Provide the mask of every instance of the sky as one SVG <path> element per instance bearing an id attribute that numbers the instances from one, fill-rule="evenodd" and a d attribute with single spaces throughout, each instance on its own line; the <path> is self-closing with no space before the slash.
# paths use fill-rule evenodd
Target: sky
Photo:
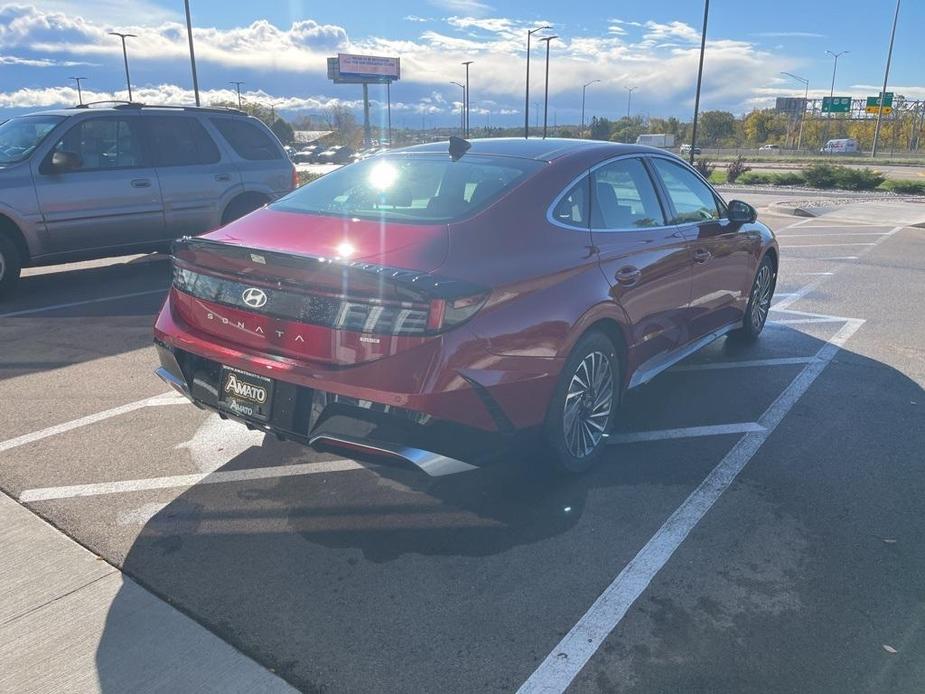
<path id="1" fill-rule="evenodd" d="M 629 87 L 633 87 L 631 113 L 691 119 L 703 13 L 703 0 L 651 0 L 636 3 L 547 0 L 355 0 L 348 2 L 191 0 L 200 89 L 205 103 L 235 98 L 229 81 L 241 80 L 244 98 L 274 106 L 287 117 L 319 112 L 337 102 L 357 109 L 361 103 L 360 86 L 331 84 L 326 75 L 326 58 L 341 52 L 401 57 L 402 78 L 392 86 L 393 125 L 415 128 L 452 125 L 458 122 L 462 90 L 449 82 L 465 80 L 463 61 L 470 60 L 470 125 L 514 125 L 523 122 L 526 30 L 549 23 L 558 37 L 550 44 L 549 123 L 578 123 L 583 83 L 599 80 L 587 89 L 587 114 L 617 118 L 627 113 Z M 84 76 L 84 100 L 126 98 L 121 42 L 106 32 L 116 30 L 139 35 L 127 44 L 134 98 L 147 103 L 193 103 L 192 83 L 182 0 L 46 0 L 5 4 L 0 0 L 0 117 L 78 102 L 72 76 Z M 810 79 L 810 96 L 829 95 L 834 61 L 825 51 L 850 51 L 839 59 L 835 94 L 859 97 L 878 93 L 882 81 L 895 2 L 886 0 L 712 0 L 701 110 L 721 109 L 741 113 L 773 105 L 775 96 L 802 96 L 803 86 L 779 73 L 785 70 Z M 903 0 L 888 90 L 913 98 L 925 98 L 925 44 L 918 35 L 925 24 L 925 0 Z M 534 44 L 531 78 L 531 104 L 543 102 L 545 50 Z M 374 117 L 380 117 L 385 87 L 372 86 Z"/>

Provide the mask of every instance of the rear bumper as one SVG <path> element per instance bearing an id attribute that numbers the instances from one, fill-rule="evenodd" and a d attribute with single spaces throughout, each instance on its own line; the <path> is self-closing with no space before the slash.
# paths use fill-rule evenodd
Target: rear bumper
<path id="1" fill-rule="evenodd" d="M 498 356 L 485 350 L 480 339 L 463 328 L 443 335 L 417 347 L 370 362 L 348 367 L 319 365 L 270 354 L 254 352 L 233 344 L 227 344 L 184 323 L 172 309 L 169 297 L 155 325 L 155 339 L 162 360 L 158 375 L 176 390 L 202 406 L 212 407 L 206 380 L 196 378 L 197 368 L 205 374 L 218 365 L 226 365 L 271 378 L 294 392 L 293 398 L 305 398 L 298 393 L 319 393 L 392 408 L 485 431 L 507 433 L 540 425 L 543 421 L 562 366 L 562 359 Z"/>

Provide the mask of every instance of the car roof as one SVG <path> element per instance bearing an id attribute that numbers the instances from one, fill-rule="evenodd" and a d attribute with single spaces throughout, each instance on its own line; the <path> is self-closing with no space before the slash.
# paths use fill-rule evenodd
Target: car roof
<path id="1" fill-rule="evenodd" d="M 622 154 L 665 152 L 661 149 L 642 145 L 626 144 L 594 140 L 559 138 L 487 138 L 469 140 L 471 147 L 466 154 L 525 158 L 548 162 L 572 155 L 596 153 L 606 156 L 618 156 Z M 412 153 L 447 153 L 449 144 L 447 140 L 408 147 L 396 151 Z"/>
<path id="2" fill-rule="evenodd" d="M 38 116 L 49 115 L 65 117 L 72 117 L 88 113 L 103 114 L 123 114 L 127 112 L 155 112 L 159 114 L 191 112 L 232 115 L 244 117 L 249 117 L 246 113 L 233 108 L 211 107 L 203 107 L 161 104 L 148 104 L 121 102 L 110 102 L 106 101 L 64 108 L 37 111 L 20 115 L 27 116 Z M 115 104 L 110 106 L 105 106 L 101 104 Z"/>

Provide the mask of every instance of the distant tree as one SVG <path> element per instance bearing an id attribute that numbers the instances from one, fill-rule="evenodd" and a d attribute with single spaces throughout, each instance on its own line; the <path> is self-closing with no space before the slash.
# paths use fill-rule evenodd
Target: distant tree
<path id="1" fill-rule="evenodd" d="M 786 138 L 788 131 L 788 119 L 786 115 L 776 113 L 773 109 L 751 111 L 743 120 L 743 132 L 745 140 L 749 143 L 759 145 L 769 142 L 780 143 Z"/>
<path id="2" fill-rule="evenodd" d="M 354 113 L 346 105 L 334 104 L 326 109 L 323 116 L 328 129 L 333 130 L 338 143 L 355 148 L 359 147 L 362 140 L 362 130 Z"/>
<path id="3" fill-rule="evenodd" d="M 601 140 L 608 140 L 610 139 L 613 126 L 612 122 L 606 118 L 596 116 L 592 118 L 590 126 L 590 139 Z"/>
<path id="4" fill-rule="evenodd" d="M 734 138 L 736 131 L 736 121 L 735 116 L 731 113 L 723 111 L 707 111 L 700 114 L 699 127 L 699 133 L 700 143 L 707 144 L 716 144 Z"/>
<path id="5" fill-rule="evenodd" d="M 612 141 L 626 143 L 634 143 L 639 135 L 647 132 L 647 125 L 645 119 L 641 116 L 635 116 L 630 118 L 624 117 L 618 120 L 613 126 L 610 138 Z"/>
<path id="6" fill-rule="evenodd" d="M 292 143 L 294 139 L 294 134 L 293 129 L 286 121 L 281 118 L 277 117 L 276 121 L 270 126 L 271 129 L 277 137 L 283 144 L 287 145 Z"/>

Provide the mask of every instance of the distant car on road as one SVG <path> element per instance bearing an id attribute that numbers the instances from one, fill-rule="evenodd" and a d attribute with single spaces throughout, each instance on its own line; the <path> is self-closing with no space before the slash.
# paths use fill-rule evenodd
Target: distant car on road
<path id="1" fill-rule="evenodd" d="M 833 139 L 826 142 L 824 146 L 820 149 L 820 153 L 827 154 L 846 154 L 859 153 L 860 149 L 858 141 L 854 139 L 847 138 L 843 139 Z"/>
<path id="2" fill-rule="evenodd" d="M 680 154 L 689 154 L 692 148 L 691 144 L 685 144 L 680 145 Z M 694 148 L 694 154 L 699 155 L 702 153 L 700 146 Z"/>
<path id="3" fill-rule="evenodd" d="M 350 159 L 354 152 L 351 148 L 342 145 L 332 147 L 318 155 L 318 163 L 331 164 L 346 164 L 350 162 Z"/>
<path id="4" fill-rule="evenodd" d="M 756 210 L 742 201 L 726 202 L 687 162 L 655 148 L 575 139 L 489 139 L 466 142 L 455 138 L 449 143 L 432 143 L 382 154 L 331 172 L 257 212 L 203 238 L 183 239 L 173 246 L 173 285 L 155 326 L 160 377 L 197 404 L 261 430 L 304 443 L 399 457 L 428 469 L 461 462 L 438 448 L 475 439 L 479 432 L 501 437 L 522 430 L 542 430 L 553 464 L 568 472 L 584 471 L 600 457 L 618 420 L 617 407 L 625 391 L 641 385 L 718 337 L 735 332 L 743 340 L 755 340 L 765 325 L 777 278 L 778 246 L 771 231 L 756 219 Z"/>
<path id="5" fill-rule="evenodd" d="M 295 163 L 307 164 L 318 163 L 319 157 L 326 149 L 323 145 L 316 144 L 305 147 L 294 154 L 292 158 Z"/>
<path id="6" fill-rule="evenodd" d="M 180 236 L 198 235 L 218 228 L 293 190 L 297 184 L 296 171 L 276 136 L 260 121 L 236 110 L 153 106 L 125 103 L 105 108 L 77 107 L 16 117 L 0 124 L 0 296 L 14 289 L 22 267 L 156 250 Z"/>
<path id="7" fill-rule="evenodd" d="M 765 144 L 759 147 L 758 151 L 762 153 L 778 153 L 782 150 L 779 144 L 770 144 Z"/>

